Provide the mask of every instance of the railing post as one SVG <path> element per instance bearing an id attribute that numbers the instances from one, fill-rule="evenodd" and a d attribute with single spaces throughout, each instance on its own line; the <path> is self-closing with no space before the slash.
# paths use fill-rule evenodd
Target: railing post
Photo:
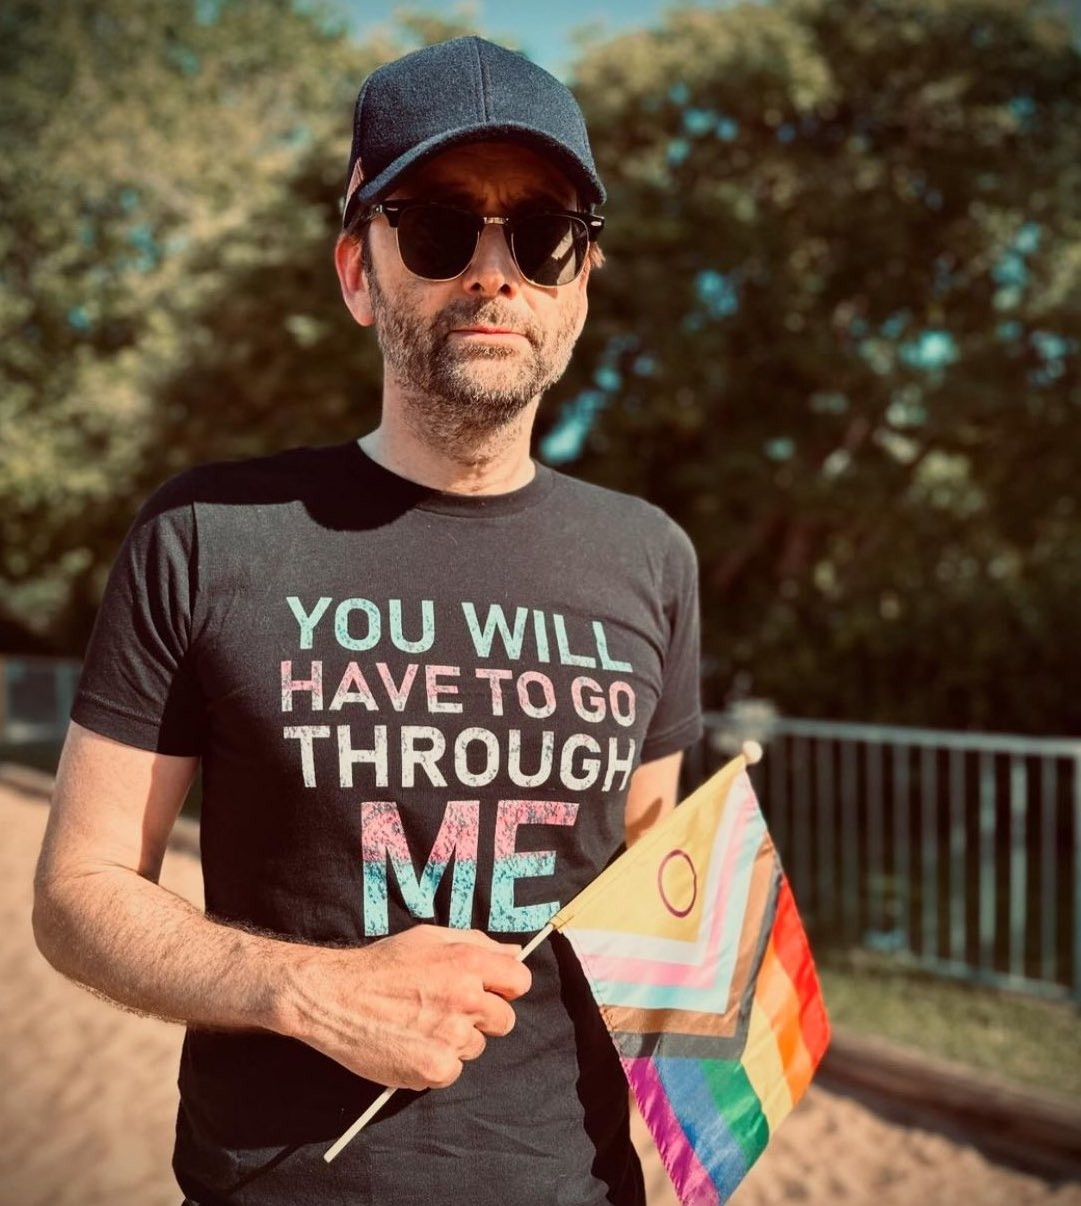
<path id="1" fill-rule="evenodd" d="M 885 878 L 884 843 L 884 810 L 882 760 L 882 745 L 878 741 L 868 744 L 866 754 L 867 786 L 866 797 L 867 825 L 868 927 L 876 933 L 881 934 L 884 928 L 884 911 L 883 906 Z"/>
<path id="2" fill-rule="evenodd" d="M 1010 794 L 1010 817 L 1009 952 L 1009 967 L 1011 974 L 1023 978 L 1025 971 L 1025 914 L 1027 891 L 1026 819 L 1027 803 L 1027 769 L 1023 756 L 1013 755 L 1011 759 Z"/>
<path id="3" fill-rule="evenodd" d="M 1043 980 L 1053 982 L 1059 968 L 1057 954 L 1058 935 L 1056 898 L 1057 894 L 1056 853 L 1057 844 L 1058 796 L 1057 767 L 1054 758 L 1044 756 L 1041 761 L 1041 789 L 1040 812 L 1041 838 L 1041 865 L 1040 869 L 1041 899 L 1040 917 L 1041 953 L 1040 974 Z"/>
<path id="4" fill-rule="evenodd" d="M 949 821 L 950 825 L 949 910 L 949 959 L 960 962 L 966 958 L 966 915 L 967 873 L 965 831 L 966 800 L 965 795 L 965 752 L 961 749 L 952 749 L 950 753 Z"/>
<path id="5" fill-rule="evenodd" d="M 985 749 L 979 757 L 980 793 L 979 813 L 980 851 L 979 915 L 979 956 L 981 969 L 989 972 L 994 970 L 995 957 L 996 903 L 996 835 L 995 770 L 994 755 Z"/>
<path id="6" fill-rule="evenodd" d="M 781 853 L 782 859 L 786 861 L 789 852 L 790 816 L 790 798 L 788 790 L 786 764 L 786 738 L 780 734 L 774 734 L 770 742 L 768 753 L 768 778 L 770 802 L 770 811 L 769 822 L 777 848 Z"/>
<path id="7" fill-rule="evenodd" d="M 936 959 L 939 953 L 938 932 L 938 864 L 937 787 L 936 747 L 928 745 L 922 749 L 920 770 L 921 834 L 921 888 L 922 892 L 921 955 L 924 959 Z"/>
<path id="8" fill-rule="evenodd" d="M 860 931 L 858 833 L 859 819 L 857 796 L 857 763 L 856 744 L 850 740 L 841 743 L 841 817 L 840 870 L 843 932 L 847 938 L 860 937 Z"/>
<path id="9" fill-rule="evenodd" d="M 835 853 L 835 818 L 833 773 L 833 743 L 825 739 L 815 741 L 814 750 L 815 778 L 816 785 L 814 806 L 817 825 L 817 882 L 816 897 L 820 919 L 825 916 L 831 926 L 836 924 L 838 913 L 838 890 Z"/>
<path id="10" fill-rule="evenodd" d="M 897 922 L 907 951 L 912 952 L 912 886 L 911 881 L 912 867 L 909 799 L 910 771 L 910 748 L 904 744 L 894 747 L 893 776 L 894 844 L 893 867 L 897 904 Z"/>
<path id="11" fill-rule="evenodd" d="M 804 900 L 809 902 L 812 890 L 811 859 L 811 803 L 809 789 L 807 739 L 799 736 L 793 743 L 792 758 L 794 774 L 794 811 L 792 827 L 794 878 L 797 885 L 796 892 L 802 892 Z M 820 916 L 820 902 L 816 899 L 814 903 L 816 922 Z"/>
<path id="12" fill-rule="evenodd" d="M 1074 759 L 1073 767 L 1074 805 L 1073 831 L 1074 836 L 1073 881 L 1074 885 L 1073 904 L 1073 996 L 1076 1003 L 1081 1007 L 1081 754 Z"/>

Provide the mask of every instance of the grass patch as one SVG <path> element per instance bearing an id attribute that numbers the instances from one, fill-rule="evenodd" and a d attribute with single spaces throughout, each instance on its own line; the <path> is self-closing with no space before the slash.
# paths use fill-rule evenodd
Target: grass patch
<path id="1" fill-rule="evenodd" d="M 986 987 L 937 978 L 891 961 L 888 957 L 860 951 L 838 952 L 821 951 L 816 958 L 829 1015 L 835 1024 L 863 1035 L 881 1038 L 930 1056 L 955 1061 L 1022 1085 L 1051 1091 L 1081 1101 L 1081 1014 L 1072 1003 L 1047 1001 Z"/>

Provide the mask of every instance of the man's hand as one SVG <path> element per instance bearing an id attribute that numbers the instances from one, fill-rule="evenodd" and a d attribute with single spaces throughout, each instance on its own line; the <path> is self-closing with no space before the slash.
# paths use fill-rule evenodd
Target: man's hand
<path id="1" fill-rule="evenodd" d="M 531 973 L 517 958 L 521 947 L 497 942 L 478 931 L 462 931 L 424 925 L 354 950 L 298 948 L 283 989 L 281 1031 L 314 1047 L 356 1073 L 383 1085 L 416 1089 L 447 1087 L 460 1076 L 465 1061 L 477 1058 L 486 1047 L 486 1036 L 504 1037 L 514 1027 L 515 1016 L 509 1002 L 529 990 Z"/>

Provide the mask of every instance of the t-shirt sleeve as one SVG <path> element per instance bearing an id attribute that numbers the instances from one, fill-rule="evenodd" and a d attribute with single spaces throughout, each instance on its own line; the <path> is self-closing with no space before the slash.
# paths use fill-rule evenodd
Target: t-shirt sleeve
<path id="1" fill-rule="evenodd" d="M 140 749 L 175 755 L 198 755 L 202 750 L 203 706 L 195 671 L 193 612 L 197 586 L 197 538 L 191 492 L 184 475 L 165 485 L 144 505 L 127 536 L 112 569 L 91 636 L 72 709 L 72 720 L 95 732 Z"/>
<path id="2" fill-rule="evenodd" d="M 693 546 L 684 532 L 672 523 L 672 534 L 665 562 L 664 582 L 665 614 L 669 637 L 664 663 L 662 691 L 643 745 L 641 760 L 647 762 L 685 749 L 698 740 L 702 732 L 700 677 L 700 631 L 697 560 Z"/>

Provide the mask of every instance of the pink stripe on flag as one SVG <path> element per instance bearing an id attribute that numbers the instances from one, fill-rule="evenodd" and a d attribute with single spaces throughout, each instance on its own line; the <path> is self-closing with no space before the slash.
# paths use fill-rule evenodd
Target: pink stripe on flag
<path id="1" fill-rule="evenodd" d="M 753 814 L 753 794 L 748 792 L 741 803 L 741 812 L 731 834 L 720 880 L 721 896 L 704 910 L 712 922 L 706 949 L 699 962 L 680 963 L 579 951 L 579 958 L 588 965 L 592 980 L 612 983 L 625 982 L 698 988 L 711 987 L 715 982 L 718 962 L 717 951 L 721 944 L 726 922 L 734 922 L 737 939 L 743 925 L 743 913 L 737 918 L 728 918 L 728 903 L 735 864 L 741 852 L 741 841 Z"/>
<path id="2" fill-rule="evenodd" d="M 698 1206 L 722 1206 L 719 1192 L 709 1173 L 699 1160 L 674 1111 L 652 1060 L 646 1057 L 621 1058 L 625 1074 L 644 1120 L 653 1138 L 666 1169 L 681 1202 Z"/>

